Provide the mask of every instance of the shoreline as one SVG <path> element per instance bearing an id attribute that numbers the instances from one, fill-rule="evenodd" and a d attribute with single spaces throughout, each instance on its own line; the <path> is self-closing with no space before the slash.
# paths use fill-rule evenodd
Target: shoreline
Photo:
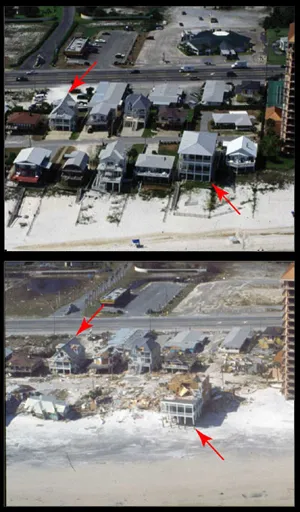
<path id="1" fill-rule="evenodd" d="M 150 506 L 186 506 L 190 505 L 207 506 L 268 506 L 275 505 L 294 506 L 294 494 L 293 453 L 276 456 L 250 452 L 246 458 L 234 450 L 222 454 L 226 460 L 222 461 L 207 447 L 203 448 L 199 442 L 199 450 L 201 454 L 189 459 L 174 459 L 161 461 L 116 463 L 111 462 L 65 468 L 41 469 L 33 469 L 24 464 L 16 464 L 7 468 L 7 506 L 37 505 L 48 506 L 54 505 L 65 506 L 77 505 L 90 506 L 97 505 Z"/>

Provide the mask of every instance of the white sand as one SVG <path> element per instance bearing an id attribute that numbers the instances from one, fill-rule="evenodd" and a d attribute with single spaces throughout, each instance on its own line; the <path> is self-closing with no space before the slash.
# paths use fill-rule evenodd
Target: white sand
<path id="1" fill-rule="evenodd" d="M 228 197 L 241 212 L 240 216 L 225 203 L 219 206 L 212 214 L 211 219 L 207 218 L 207 191 L 202 190 L 191 197 L 192 203 L 197 202 L 197 204 L 184 205 L 190 199 L 188 194 L 182 195 L 179 202 L 177 212 L 181 213 L 201 215 L 202 217 L 178 216 L 169 211 L 164 223 L 164 210 L 168 203 L 168 199 L 154 199 L 146 202 L 138 196 L 134 198 L 129 197 L 120 224 L 108 222 L 106 218 L 113 210 L 113 196 L 101 196 L 92 199 L 87 195 L 82 202 L 82 206 L 92 205 L 88 212 L 91 219 L 89 224 L 76 224 L 80 206 L 76 205 L 73 197 L 47 197 L 43 199 L 41 210 L 27 239 L 20 237 L 14 226 L 6 229 L 6 250 L 94 250 L 98 248 L 102 250 L 132 250 L 131 239 L 140 237 L 145 250 L 244 250 L 257 250 L 261 248 L 265 250 L 294 250 L 293 238 L 294 222 L 291 212 L 294 208 L 294 187 L 291 185 L 285 189 L 272 192 L 258 193 L 255 213 L 253 218 L 252 202 L 242 203 L 252 198 L 252 189 L 248 186 L 239 187 L 234 195 L 232 191 Z M 229 243 L 228 236 L 237 234 L 246 237 L 244 246 Z"/>
<path id="2" fill-rule="evenodd" d="M 270 388 L 250 394 L 247 403 L 234 412 L 230 413 L 220 426 L 201 427 L 201 431 L 213 438 L 212 443 L 224 458 L 224 462 L 208 447 L 203 448 L 193 428 L 182 429 L 162 427 L 159 414 L 149 411 L 140 411 L 135 418 L 129 411 L 118 411 L 106 418 L 104 426 L 98 416 L 67 423 L 41 420 L 31 417 L 19 416 L 12 420 L 6 430 L 6 443 L 8 460 L 7 477 L 7 505 L 113 505 L 117 504 L 136 505 L 293 505 L 294 471 L 293 433 L 294 423 L 292 402 L 287 402 L 278 391 Z M 41 465 L 37 468 L 30 466 L 33 459 Z"/>

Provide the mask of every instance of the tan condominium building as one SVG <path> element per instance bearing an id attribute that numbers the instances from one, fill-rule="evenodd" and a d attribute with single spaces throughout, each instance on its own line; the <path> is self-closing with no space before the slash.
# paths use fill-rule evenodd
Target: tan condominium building
<path id="1" fill-rule="evenodd" d="M 288 37 L 288 43 L 286 61 L 286 70 L 284 84 L 282 118 L 280 139 L 283 141 L 283 151 L 288 154 L 293 154 L 295 150 L 295 23 L 291 23 L 289 28 Z"/>
<path id="2" fill-rule="evenodd" d="M 294 399 L 294 393 L 295 355 L 294 327 L 295 305 L 294 274 L 294 263 L 291 263 L 286 271 L 281 278 L 283 290 L 283 312 L 284 344 L 282 363 L 282 372 L 283 378 L 282 391 L 286 399 Z"/>

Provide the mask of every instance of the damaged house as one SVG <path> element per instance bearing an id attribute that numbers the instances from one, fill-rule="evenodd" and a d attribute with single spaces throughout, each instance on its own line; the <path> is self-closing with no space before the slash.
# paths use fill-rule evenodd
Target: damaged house
<path id="1" fill-rule="evenodd" d="M 173 392 L 173 396 L 166 396 L 161 402 L 161 413 L 170 421 L 175 421 L 179 424 L 185 424 L 195 425 L 201 415 L 203 407 L 210 399 L 211 395 L 211 387 L 208 376 L 201 382 L 195 377 L 184 375 L 177 375 L 169 382 L 168 389 Z"/>
<path id="2" fill-rule="evenodd" d="M 57 345 L 55 354 L 50 358 L 48 360 L 48 364 L 49 368 L 52 373 L 60 373 L 64 374 L 77 373 L 82 369 L 85 364 L 86 360 L 85 353 L 85 349 L 81 343 L 75 337 L 64 344 L 62 343 Z"/>
<path id="3" fill-rule="evenodd" d="M 96 354 L 93 359 L 93 363 L 89 364 L 89 369 L 93 370 L 97 373 L 102 371 L 113 372 L 116 367 L 122 360 L 121 352 L 114 347 L 110 346 L 103 349 Z"/>
<path id="4" fill-rule="evenodd" d="M 62 401 L 57 399 L 53 396 L 39 395 L 41 396 L 32 396 L 27 399 L 24 405 L 24 410 L 30 413 L 39 418 L 44 419 L 48 419 L 57 420 L 66 418 L 70 410 L 69 405 Z"/>
<path id="5" fill-rule="evenodd" d="M 150 338 L 141 337 L 141 338 L 136 340 L 130 352 L 129 361 L 129 368 L 134 370 L 137 373 L 141 373 L 146 370 L 150 372 L 160 369 L 161 365 L 161 348 L 159 343 Z"/>
<path id="6" fill-rule="evenodd" d="M 30 355 L 20 352 L 14 352 L 9 359 L 6 364 L 6 372 L 14 376 L 29 376 L 38 374 L 44 367 L 44 363 L 42 358 Z"/>

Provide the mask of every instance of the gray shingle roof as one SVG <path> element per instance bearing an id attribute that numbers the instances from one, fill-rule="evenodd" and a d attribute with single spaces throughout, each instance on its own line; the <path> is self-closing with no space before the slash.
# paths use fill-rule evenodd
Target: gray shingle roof
<path id="1" fill-rule="evenodd" d="M 204 104 L 210 102 L 221 103 L 223 102 L 226 86 L 225 82 L 221 81 L 208 80 L 205 85 L 201 102 L 202 103 Z"/>
<path id="2" fill-rule="evenodd" d="M 93 96 L 89 103 L 89 107 L 93 106 L 99 103 L 104 102 L 108 104 L 113 108 L 116 108 L 121 101 L 127 87 L 127 83 L 117 82 L 118 83 L 110 82 L 100 82 L 97 87 Z"/>
<path id="3" fill-rule="evenodd" d="M 86 167 L 89 161 L 89 157 L 86 152 L 80 151 L 75 151 L 70 154 L 70 158 L 67 159 L 63 167 L 63 169 L 70 166 L 74 166 L 79 168 L 83 170 L 87 168 Z"/>
<path id="4" fill-rule="evenodd" d="M 140 154 L 137 159 L 136 162 L 135 166 L 138 167 L 143 167 L 147 168 L 149 167 L 154 169 L 156 168 L 169 170 L 172 169 L 174 164 L 175 158 L 174 156 L 154 155 L 144 154 Z"/>
<path id="5" fill-rule="evenodd" d="M 183 91 L 182 88 L 177 85 L 170 83 L 163 83 L 155 86 L 149 95 L 149 100 L 155 105 L 168 105 L 172 103 L 177 103 L 177 102 Z"/>
<path id="6" fill-rule="evenodd" d="M 202 132 L 184 131 L 183 133 L 178 151 L 179 154 L 188 154 L 208 156 L 212 156 L 214 153 L 216 147 L 217 135 L 216 133 Z"/>
<path id="7" fill-rule="evenodd" d="M 141 94 L 135 94 L 133 93 L 126 97 L 125 102 L 125 113 L 129 112 L 133 109 L 145 109 L 150 108 L 151 102 L 148 98 Z"/>
<path id="8" fill-rule="evenodd" d="M 246 340 L 247 339 L 252 337 L 253 336 L 253 332 L 251 328 L 247 326 L 242 326 L 244 327 L 234 327 L 229 333 L 224 340 L 222 346 L 223 347 L 227 349 L 240 349 Z"/>
<path id="9" fill-rule="evenodd" d="M 74 106 L 75 108 L 76 102 L 72 96 L 68 93 L 58 104 L 52 111 L 49 115 L 50 119 L 60 118 L 67 119 L 72 119 L 75 115 L 75 111 L 73 110 Z"/>
<path id="10" fill-rule="evenodd" d="M 234 124 L 237 126 L 252 126 L 252 125 L 251 121 L 247 112 L 235 112 L 229 113 L 231 112 L 227 113 L 217 114 L 212 114 L 213 121 L 217 124 Z"/>

